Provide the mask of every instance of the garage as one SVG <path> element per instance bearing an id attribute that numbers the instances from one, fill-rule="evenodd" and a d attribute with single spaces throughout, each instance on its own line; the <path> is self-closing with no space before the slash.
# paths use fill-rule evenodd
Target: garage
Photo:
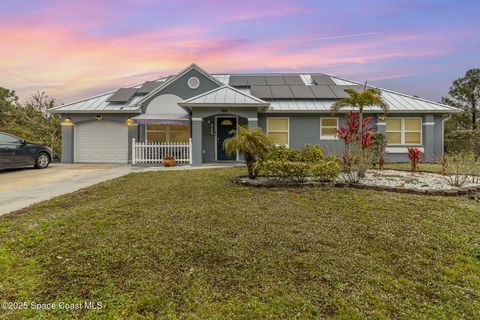
<path id="1" fill-rule="evenodd" d="M 108 121 L 104 120 L 96 121 L 81 122 L 76 124 L 74 130 L 74 162 L 79 163 L 86 163 L 90 162 L 97 163 L 128 163 L 128 126 L 122 122 Z"/>

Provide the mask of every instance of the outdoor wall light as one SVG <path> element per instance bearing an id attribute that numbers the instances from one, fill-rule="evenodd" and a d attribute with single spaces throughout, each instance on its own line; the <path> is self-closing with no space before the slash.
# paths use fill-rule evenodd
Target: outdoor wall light
<path id="1" fill-rule="evenodd" d="M 68 124 L 72 123 L 71 117 L 67 117 L 66 119 L 65 117 L 64 123 Z"/>
<path id="2" fill-rule="evenodd" d="M 133 119 L 130 117 L 128 117 L 127 122 L 128 125 L 133 125 L 134 123 Z"/>
<path id="3" fill-rule="evenodd" d="M 386 115 L 380 115 L 378 118 L 379 120 L 384 121 L 386 119 Z"/>
<path id="4" fill-rule="evenodd" d="M 103 116 L 101 115 L 96 115 L 95 119 L 96 117 L 96 120 L 102 120 L 103 118 Z"/>

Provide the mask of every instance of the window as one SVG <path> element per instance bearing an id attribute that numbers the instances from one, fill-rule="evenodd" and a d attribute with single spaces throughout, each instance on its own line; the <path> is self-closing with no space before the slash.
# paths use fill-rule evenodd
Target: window
<path id="1" fill-rule="evenodd" d="M 190 137 L 190 130 L 188 125 L 160 124 L 147 124 L 146 129 L 146 142 L 188 142 Z"/>
<path id="2" fill-rule="evenodd" d="M 386 118 L 386 130 L 387 144 L 394 145 L 418 145 L 422 143 L 422 118 Z"/>
<path id="3" fill-rule="evenodd" d="M 332 139 L 336 139 L 337 132 L 338 128 L 338 118 L 320 118 L 320 139 L 328 140 Z"/>
<path id="4" fill-rule="evenodd" d="M 7 134 L 1 134 L 0 132 L 0 144 L 22 144 L 22 140 L 14 136 Z"/>
<path id="5" fill-rule="evenodd" d="M 289 118 L 267 118 L 267 134 L 271 137 L 274 144 L 279 145 L 284 145 L 289 146 Z"/>

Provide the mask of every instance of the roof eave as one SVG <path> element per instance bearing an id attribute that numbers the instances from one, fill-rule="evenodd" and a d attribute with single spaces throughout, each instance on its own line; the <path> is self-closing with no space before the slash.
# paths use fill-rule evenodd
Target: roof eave
<path id="1" fill-rule="evenodd" d="M 53 110 L 51 109 L 47 111 L 52 114 L 122 114 L 129 113 L 136 114 L 141 113 L 140 110 L 134 109 L 136 110 Z"/>

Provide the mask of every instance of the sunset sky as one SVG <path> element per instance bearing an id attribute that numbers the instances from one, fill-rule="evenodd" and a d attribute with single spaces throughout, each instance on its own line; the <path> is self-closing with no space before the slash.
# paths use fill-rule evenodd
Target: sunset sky
<path id="1" fill-rule="evenodd" d="M 0 5 L 0 86 L 15 90 L 23 100 L 36 90 L 44 91 L 63 103 L 177 72 L 194 61 L 209 72 L 321 72 L 360 81 L 368 80 L 375 85 L 436 100 L 447 93 L 451 82 L 465 73 L 467 69 L 480 66 L 480 0 L 374 1 L 370 0 L 314 1 L 301 0 L 275 1 L 250 0 L 234 1 L 222 0 L 189 1 L 107 0 L 57 1 L 53 0 L 31 1 L 1 0 Z"/>

